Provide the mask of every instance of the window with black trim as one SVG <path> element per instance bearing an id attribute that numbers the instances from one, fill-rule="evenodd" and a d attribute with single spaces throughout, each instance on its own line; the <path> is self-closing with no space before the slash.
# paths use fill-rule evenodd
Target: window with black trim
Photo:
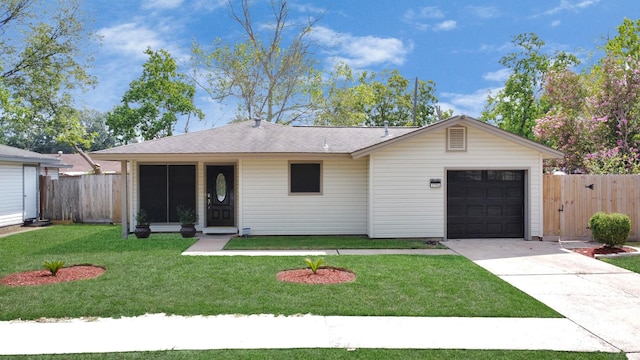
<path id="1" fill-rule="evenodd" d="M 320 194 L 322 191 L 322 165 L 320 162 L 314 163 L 292 163 L 289 164 L 290 182 L 290 193 L 297 193 Z"/>
<path id="2" fill-rule="evenodd" d="M 139 165 L 139 183 L 140 209 L 144 209 L 147 213 L 148 218 L 150 222 L 156 223 L 179 222 L 177 211 L 178 206 L 192 209 L 196 209 L 196 169 L 195 165 Z"/>

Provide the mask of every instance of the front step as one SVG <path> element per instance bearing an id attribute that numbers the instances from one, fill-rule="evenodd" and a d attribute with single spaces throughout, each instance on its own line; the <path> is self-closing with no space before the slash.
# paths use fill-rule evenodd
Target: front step
<path id="1" fill-rule="evenodd" d="M 51 225 L 51 221 L 47 219 L 38 220 L 36 219 L 28 219 L 24 221 L 23 226 L 26 227 L 42 227 Z"/>

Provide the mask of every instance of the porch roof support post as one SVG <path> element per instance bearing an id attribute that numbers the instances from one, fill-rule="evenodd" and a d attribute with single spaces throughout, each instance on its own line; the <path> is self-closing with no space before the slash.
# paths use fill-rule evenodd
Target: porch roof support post
<path id="1" fill-rule="evenodd" d="M 127 184 L 127 161 L 122 159 L 121 164 L 121 180 L 120 184 L 121 200 L 121 212 L 122 234 L 122 238 L 127 240 L 129 231 L 128 216 L 128 207 Z"/>

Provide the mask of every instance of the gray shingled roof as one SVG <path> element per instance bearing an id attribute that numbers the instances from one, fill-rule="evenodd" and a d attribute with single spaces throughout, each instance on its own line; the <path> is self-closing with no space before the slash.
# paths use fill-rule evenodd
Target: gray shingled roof
<path id="1" fill-rule="evenodd" d="M 257 128 L 254 121 L 245 121 L 216 128 L 127 145 L 99 151 L 92 153 L 104 159 L 104 155 L 155 154 L 199 154 L 216 153 L 220 154 L 251 153 L 314 153 L 347 154 L 391 139 L 411 132 L 417 129 L 413 127 L 390 127 L 388 136 L 384 136 L 385 132 L 384 128 L 360 127 L 335 127 L 287 126 L 263 121 Z"/>
<path id="2" fill-rule="evenodd" d="M 34 152 L 0 144 L 0 161 L 20 162 L 29 163 L 35 163 L 58 164 L 59 161 L 49 155 L 45 155 Z"/>

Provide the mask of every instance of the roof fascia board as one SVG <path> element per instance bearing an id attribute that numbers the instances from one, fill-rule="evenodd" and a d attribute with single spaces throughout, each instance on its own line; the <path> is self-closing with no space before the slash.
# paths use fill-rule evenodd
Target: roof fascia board
<path id="1" fill-rule="evenodd" d="M 44 157 L 44 158 L 29 157 L 15 156 L 10 156 L 2 155 L 0 157 L 0 161 L 13 162 L 19 162 L 24 163 L 48 165 L 51 167 L 51 165 L 59 163 L 58 159 L 48 158 Z"/>
<path id="2" fill-rule="evenodd" d="M 234 161 L 238 159 L 251 159 L 255 158 L 264 159 L 334 159 L 338 158 L 347 159 L 351 159 L 350 154 L 346 153 L 252 153 L 208 153 L 190 154 L 188 153 L 182 154 L 102 154 L 92 153 L 91 157 L 95 160 L 124 161 L 148 161 L 161 162 L 174 161 L 182 162 L 205 161 L 209 162 L 214 161 Z"/>

